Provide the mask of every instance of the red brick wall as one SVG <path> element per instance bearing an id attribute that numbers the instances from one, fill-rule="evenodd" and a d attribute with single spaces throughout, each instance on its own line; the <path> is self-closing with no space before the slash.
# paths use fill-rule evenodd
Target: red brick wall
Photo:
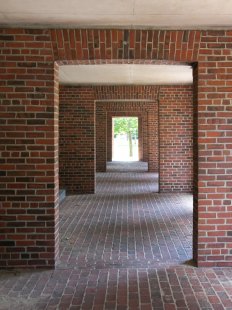
<path id="1" fill-rule="evenodd" d="M 232 202 L 231 189 L 231 167 L 232 163 L 231 150 L 231 69 L 232 65 L 231 52 L 232 30 L 188 31 L 146 30 L 54 29 L 50 30 L 10 29 L 0 29 L 0 68 L 1 82 L 0 86 L 1 124 L 1 162 L 0 169 L 1 173 L 0 186 L 1 215 L 0 224 L 1 240 L 0 261 L 2 266 L 53 266 L 57 253 L 57 218 L 58 192 L 57 145 L 58 139 L 57 130 L 58 108 L 57 101 L 58 89 L 54 82 L 54 60 L 60 65 L 64 63 L 80 64 L 99 63 L 167 63 L 179 62 L 198 63 L 198 74 L 195 95 L 195 114 L 197 135 L 194 139 L 197 150 L 194 163 L 194 172 L 197 180 L 194 185 L 195 238 L 198 252 L 194 256 L 199 266 L 232 266 L 231 217 Z"/>
<path id="2" fill-rule="evenodd" d="M 192 192 L 193 186 L 193 111 L 192 86 L 175 86 L 171 87 L 160 87 L 159 104 L 159 116 L 160 138 L 160 192 L 168 192 L 175 191 Z"/>
<path id="3" fill-rule="evenodd" d="M 193 160 L 194 164 L 193 167 L 193 232 L 194 230 L 193 239 L 193 258 L 195 262 L 198 262 L 198 255 L 199 251 L 198 246 L 198 240 L 199 236 L 198 227 L 198 200 L 199 196 L 198 191 L 198 168 L 199 170 L 198 161 L 198 66 L 196 63 L 193 68 L 193 81 L 194 79 L 193 88 Z"/>
<path id="4" fill-rule="evenodd" d="M 198 264 L 205 266 L 213 265 L 222 266 L 232 266 L 232 225 L 232 195 L 231 191 L 232 179 L 231 169 L 232 165 L 232 130 L 231 122 L 232 116 L 231 94 L 232 86 L 231 78 L 232 76 L 232 62 L 231 53 L 232 31 L 216 31 L 212 32 L 204 31 L 201 36 L 201 44 L 199 52 L 197 99 L 198 104 L 197 117 L 198 149 L 198 214 Z"/>
<path id="5" fill-rule="evenodd" d="M 143 115 L 142 122 L 142 126 L 141 126 L 143 138 L 143 142 L 142 147 L 143 145 L 142 159 L 144 162 L 148 162 L 148 111 L 147 113 Z M 157 158 L 157 165 L 159 165 L 159 158 Z M 158 100 L 157 103 L 158 105 Z M 157 148 L 159 147 L 158 145 Z"/>
<path id="6" fill-rule="evenodd" d="M 107 156 L 107 147 L 108 147 L 106 142 L 108 133 L 107 130 L 107 112 L 104 108 L 104 104 L 96 103 L 96 171 L 99 172 L 106 172 Z M 112 138 L 112 130 L 111 132 L 111 140 Z"/>
<path id="7" fill-rule="evenodd" d="M 94 88 L 96 100 L 102 101 L 103 100 L 107 101 L 111 100 L 140 100 L 140 101 L 144 100 L 148 100 L 152 101 L 156 99 L 157 99 L 157 87 L 153 86 L 139 86 L 135 85 L 137 86 L 95 86 Z"/>
<path id="8" fill-rule="evenodd" d="M 113 149 L 112 141 L 114 134 L 114 128 L 113 128 L 111 119 L 108 115 L 107 120 L 107 161 L 112 161 L 112 157 Z"/>
<path id="9" fill-rule="evenodd" d="M 146 161 L 145 158 L 144 153 L 146 153 L 144 146 L 144 139 L 146 134 L 144 130 L 145 127 L 144 122 L 145 124 L 144 118 L 141 117 L 143 116 L 139 116 L 138 119 L 138 157 L 139 161 Z"/>
<path id="10" fill-rule="evenodd" d="M 60 124 L 59 153 L 59 159 L 60 169 L 59 173 L 60 177 L 60 188 L 64 188 L 68 194 L 73 194 L 94 193 L 95 187 L 95 112 L 94 93 L 92 87 L 60 87 L 60 115 L 59 120 Z"/>
<path id="11" fill-rule="evenodd" d="M 57 229 L 58 207 L 58 116 L 56 107 L 54 103 L 57 98 L 53 96 L 58 83 L 55 77 L 54 60 L 51 45 L 50 31 L 46 30 L 0 30 L 0 77 L 0 166 L 0 267 L 45 267 L 54 266 L 58 251 L 57 241 L 58 237 Z"/>

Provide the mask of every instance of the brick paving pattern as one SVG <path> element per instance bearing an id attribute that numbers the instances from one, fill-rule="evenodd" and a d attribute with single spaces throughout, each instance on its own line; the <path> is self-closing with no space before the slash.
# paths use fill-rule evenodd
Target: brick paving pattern
<path id="1" fill-rule="evenodd" d="M 140 162 L 136 161 L 122 162 L 115 161 L 111 162 L 108 162 L 107 165 L 107 172 L 147 172 L 148 170 L 148 163 L 146 162 L 138 161 Z M 100 177 L 100 174 L 97 176 Z M 99 184 L 100 186 L 100 181 Z M 157 176 L 156 177 L 157 179 Z M 156 183 L 157 185 L 157 182 Z"/>
<path id="2" fill-rule="evenodd" d="M 195 268 L 188 263 L 192 256 L 192 197 L 188 194 L 158 194 L 158 174 L 144 172 L 140 164 L 136 173 L 130 168 L 128 173 L 116 172 L 118 163 L 111 163 L 107 173 L 100 173 L 97 177 L 97 191 L 95 195 L 68 196 L 60 206 L 60 259 L 56 270 L 20 271 L 1 271 L 0 276 L 0 309 L 79 309 L 108 310 L 140 309 L 144 310 L 155 309 L 159 310 L 186 309 L 217 309 L 232 309 L 232 268 Z"/>

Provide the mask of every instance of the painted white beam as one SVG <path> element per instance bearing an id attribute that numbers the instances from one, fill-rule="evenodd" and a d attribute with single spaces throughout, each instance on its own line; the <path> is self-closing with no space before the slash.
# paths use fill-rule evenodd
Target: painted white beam
<path id="1" fill-rule="evenodd" d="M 68 65 L 60 66 L 59 71 L 59 75 L 60 83 L 64 85 L 139 85 L 163 85 L 192 84 L 193 80 L 191 66 L 183 65 L 163 65 L 117 64 L 103 64 L 101 65 Z"/>

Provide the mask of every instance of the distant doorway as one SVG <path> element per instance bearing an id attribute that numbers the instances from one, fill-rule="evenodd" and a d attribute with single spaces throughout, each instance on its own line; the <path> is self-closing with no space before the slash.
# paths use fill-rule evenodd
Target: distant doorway
<path id="1" fill-rule="evenodd" d="M 139 161 L 139 157 L 138 134 L 138 117 L 113 117 L 112 120 L 113 137 L 112 142 L 112 161 Z"/>

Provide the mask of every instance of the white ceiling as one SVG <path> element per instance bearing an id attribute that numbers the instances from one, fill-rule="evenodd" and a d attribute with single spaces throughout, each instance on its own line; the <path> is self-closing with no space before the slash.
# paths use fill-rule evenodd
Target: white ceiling
<path id="1" fill-rule="evenodd" d="M 59 73 L 60 83 L 63 85 L 85 85 L 89 84 L 94 85 L 161 85 L 192 84 L 193 80 L 191 66 L 183 65 L 151 65 L 129 64 L 104 64 L 100 65 L 64 65 L 59 67 Z"/>
<path id="2" fill-rule="evenodd" d="M 0 25 L 42 26 L 62 27 L 66 26 L 75 27 L 133 27 L 160 28 L 210 28 L 231 27 L 232 21 L 232 0 L 149 0 L 53 0 L 0 0 Z"/>

